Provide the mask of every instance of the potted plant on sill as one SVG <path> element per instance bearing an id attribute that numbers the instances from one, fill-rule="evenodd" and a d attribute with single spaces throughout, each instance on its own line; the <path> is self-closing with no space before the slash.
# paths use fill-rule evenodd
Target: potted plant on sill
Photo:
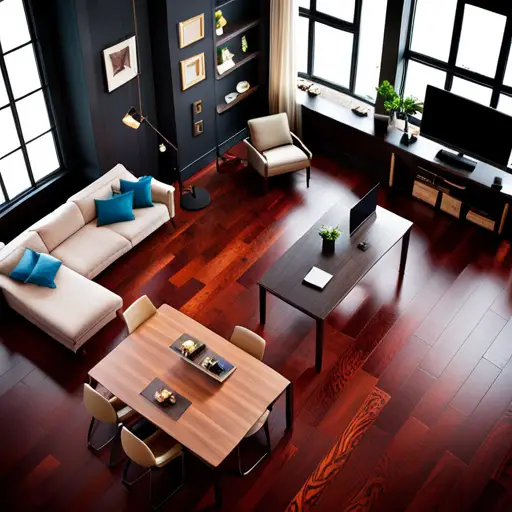
<path id="1" fill-rule="evenodd" d="M 390 115 L 390 120 L 393 120 L 395 116 L 399 119 L 405 120 L 405 127 L 401 142 L 407 145 L 416 141 L 417 138 L 409 135 L 409 116 L 424 112 L 423 111 L 423 103 L 413 96 L 404 97 L 399 95 L 389 81 L 384 80 L 380 86 L 376 88 L 377 92 L 384 100 L 384 108 Z"/>
<path id="2" fill-rule="evenodd" d="M 338 226 L 334 227 L 327 226 L 323 225 L 320 230 L 319 234 L 322 239 L 322 253 L 327 255 L 335 253 L 335 242 L 337 238 L 341 235 L 341 231 L 340 231 Z"/>

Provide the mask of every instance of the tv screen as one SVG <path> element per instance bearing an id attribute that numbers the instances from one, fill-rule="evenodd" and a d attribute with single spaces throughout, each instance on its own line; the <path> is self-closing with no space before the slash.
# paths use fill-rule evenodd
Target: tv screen
<path id="1" fill-rule="evenodd" d="M 377 203 L 377 195 L 379 184 L 378 184 L 368 192 L 350 211 L 350 236 L 376 211 Z"/>
<path id="2" fill-rule="evenodd" d="M 512 117 L 496 110 L 432 86 L 428 86 L 424 106 L 424 111 L 421 123 L 421 135 L 425 136 L 450 147 L 460 152 L 491 163 L 506 167 L 510 159 L 512 147 Z"/>

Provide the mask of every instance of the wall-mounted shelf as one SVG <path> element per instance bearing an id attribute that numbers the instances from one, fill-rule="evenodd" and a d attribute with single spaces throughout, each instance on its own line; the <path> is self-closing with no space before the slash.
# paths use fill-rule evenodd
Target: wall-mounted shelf
<path id="1" fill-rule="evenodd" d="M 217 106 L 217 113 L 222 114 L 230 109 L 245 99 L 253 94 L 261 87 L 257 85 L 252 87 L 247 91 L 238 95 L 238 96 L 235 100 L 228 104 L 224 103 Z"/>
<path id="2" fill-rule="evenodd" d="M 216 42 L 216 46 L 218 47 L 226 43 L 232 39 L 238 36 L 243 34 L 249 30 L 259 25 L 260 23 L 260 19 L 256 19 L 251 21 L 239 23 L 228 23 L 227 27 L 224 31 L 224 34 L 218 38 Z"/>
<path id="3" fill-rule="evenodd" d="M 246 55 L 242 60 L 235 64 L 235 66 L 229 69 L 224 73 L 222 74 L 216 73 L 216 79 L 219 80 L 223 79 L 225 77 L 236 70 L 257 57 L 259 57 L 260 53 L 261 52 L 257 51 Z"/>

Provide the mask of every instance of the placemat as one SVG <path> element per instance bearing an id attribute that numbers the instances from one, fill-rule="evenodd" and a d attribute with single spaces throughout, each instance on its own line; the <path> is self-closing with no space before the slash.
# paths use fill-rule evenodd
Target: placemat
<path id="1" fill-rule="evenodd" d="M 188 408 L 191 404 L 190 401 L 172 389 L 158 378 L 155 378 L 140 394 L 159 408 L 174 420 L 177 421 Z M 167 403 L 161 404 L 154 398 L 155 392 L 164 389 L 164 388 L 172 391 L 176 397 L 176 403 L 173 405 Z"/>

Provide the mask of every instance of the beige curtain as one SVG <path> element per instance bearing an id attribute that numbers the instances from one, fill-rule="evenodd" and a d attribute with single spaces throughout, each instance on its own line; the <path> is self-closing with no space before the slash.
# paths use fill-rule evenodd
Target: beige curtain
<path id="1" fill-rule="evenodd" d="M 300 135 L 301 131 L 301 111 L 296 99 L 297 95 L 297 59 L 295 53 L 295 41 L 298 19 L 298 7 L 297 0 L 271 0 L 270 15 L 270 64 L 269 97 L 270 113 L 286 112 L 289 118 L 291 130 Z"/>

